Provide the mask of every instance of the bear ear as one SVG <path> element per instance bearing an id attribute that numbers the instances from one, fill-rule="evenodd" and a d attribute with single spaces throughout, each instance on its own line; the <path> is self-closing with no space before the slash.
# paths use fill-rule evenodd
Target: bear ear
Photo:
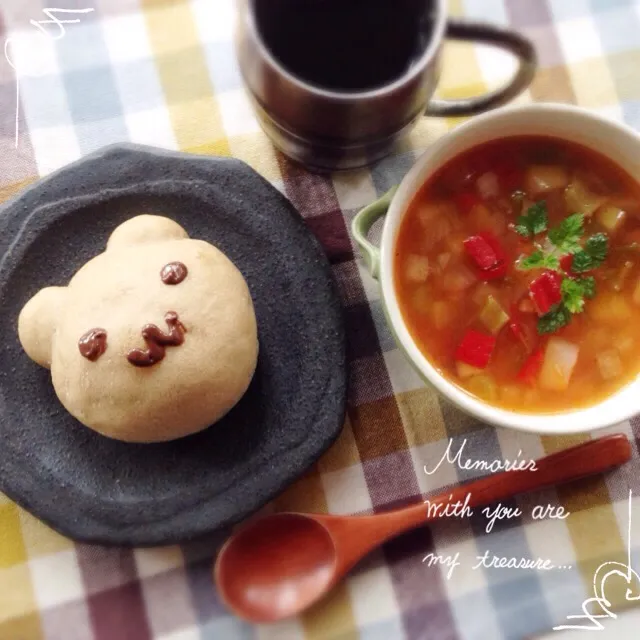
<path id="1" fill-rule="evenodd" d="M 65 300 L 67 291 L 67 287 L 49 287 L 40 290 L 36 295 L 32 297 L 22 309 L 18 319 L 18 329 L 19 339 L 25 351 L 30 358 L 43 367 L 50 368 L 51 364 L 52 346 L 53 335 L 55 331 L 58 314 L 62 308 Z"/>
<path id="2" fill-rule="evenodd" d="M 185 230 L 171 219 L 161 216 L 148 215 L 144 214 L 130 219 L 118 226 L 111 235 L 108 241 L 106 250 L 110 251 L 121 248 L 134 246 L 140 244 L 153 243 L 170 240 L 185 239 L 189 237 Z"/>

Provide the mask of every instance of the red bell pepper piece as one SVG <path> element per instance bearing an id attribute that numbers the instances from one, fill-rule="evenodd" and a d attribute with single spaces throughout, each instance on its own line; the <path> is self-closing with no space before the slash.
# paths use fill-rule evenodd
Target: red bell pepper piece
<path id="1" fill-rule="evenodd" d="M 478 368 L 486 368 L 496 343 L 496 338 L 474 330 L 467 330 L 461 342 L 456 351 L 455 356 L 456 360 L 463 362 Z"/>
<path id="2" fill-rule="evenodd" d="M 470 236 L 470 237 L 463 241 L 463 245 L 467 253 L 481 270 L 487 270 L 495 266 L 499 261 L 494 249 L 488 241 L 480 235 Z"/>
<path id="3" fill-rule="evenodd" d="M 533 314 L 527 314 L 520 311 L 517 303 L 513 303 L 510 309 L 510 319 L 508 325 L 509 330 L 514 337 L 522 344 L 527 353 L 531 353 L 536 345 L 537 341 L 537 332 L 536 325 L 537 321 Z"/>
<path id="4" fill-rule="evenodd" d="M 535 385 L 538 375 L 543 363 L 544 356 L 544 352 L 542 348 L 539 348 L 529 356 L 525 362 L 517 375 L 517 379 L 529 385 Z"/>
<path id="5" fill-rule="evenodd" d="M 573 256 L 574 255 L 571 254 L 564 256 L 560 259 L 560 266 L 564 272 L 568 274 L 570 273 L 573 261 Z"/>
<path id="6" fill-rule="evenodd" d="M 499 240 L 492 234 L 488 232 L 482 232 L 478 234 L 493 250 L 497 258 L 498 262 L 505 261 L 506 255 Z"/>
<path id="7" fill-rule="evenodd" d="M 475 205 L 482 203 L 482 200 L 476 192 L 472 191 L 466 191 L 456 194 L 454 198 L 455 203 L 460 213 L 464 215 L 468 214 Z"/>
<path id="8" fill-rule="evenodd" d="M 472 259 L 481 271 L 480 277 L 485 280 L 492 280 L 506 275 L 507 269 L 506 257 L 503 249 L 498 239 L 490 233 L 484 232 L 467 238 L 463 243 L 464 247 L 467 253 Z"/>
<path id="9" fill-rule="evenodd" d="M 495 266 L 487 270 L 481 272 L 481 279 L 487 281 L 496 279 L 504 277 L 507 274 L 508 266 L 505 260 L 501 262 L 498 262 Z"/>
<path id="10" fill-rule="evenodd" d="M 554 305 L 559 303 L 562 299 L 561 288 L 562 276 L 558 273 L 554 271 L 545 271 L 542 275 L 535 279 L 529 286 L 529 295 L 539 316 L 544 315 L 549 312 Z"/>
<path id="11" fill-rule="evenodd" d="M 512 304 L 510 310 L 508 328 L 512 335 L 524 345 L 528 351 L 528 343 L 525 329 L 520 317 L 520 312 L 516 304 Z"/>
<path id="12" fill-rule="evenodd" d="M 516 338 L 526 346 L 526 337 L 523 326 L 516 320 L 512 318 L 508 324 L 509 329 L 514 337 Z"/>

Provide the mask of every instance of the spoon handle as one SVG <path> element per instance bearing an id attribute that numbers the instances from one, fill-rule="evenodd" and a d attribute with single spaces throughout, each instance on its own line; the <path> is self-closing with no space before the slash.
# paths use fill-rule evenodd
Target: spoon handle
<path id="1" fill-rule="evenodd" d="M 328 527 L 347 535 L 347 528 L 360 537 L 354 541 L 353 548 L 343 556 L 345 567 L 351 565 L 371 549 L 403 532 L 426 524 L 442 517 L 441 511 L 447 503 L 453 505 L 459 502 L 473 508 L 508 499 L 519 494 L 558 485 L 603 472 L 626 462 L 631 458 L 631 445 L 625 434 L 615 434 L 590 441 L 536 460 L 536 469 L 504 471 L 450 489 L 429 499 L 430 510 L 422 503 L 409 507 L 370 516 L 355 516 L 350 518 L 326 516 L 322 518 Z M 435 505 L 443 505 L 439 511 Z M 345 535 L 346 540 L 352 536 Z"/>

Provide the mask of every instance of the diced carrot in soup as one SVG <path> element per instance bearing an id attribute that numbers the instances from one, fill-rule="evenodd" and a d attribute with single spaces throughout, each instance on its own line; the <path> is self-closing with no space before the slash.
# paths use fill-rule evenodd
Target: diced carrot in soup
<path id="1" fill-rule="evenodd" d="M 549 413 L 580 408 L 600 402 L 640 374 L 640 186 L 627 173 L 597 152 L 556 138 L 516 136 L 482 144 L 455 157 L 428 179 L 409 206 L 401 222 L 394 250 L 394 283 L 402 316 L 418 347 L 442 374 L 465 392 L 495 406 L 530 413 Z"/>

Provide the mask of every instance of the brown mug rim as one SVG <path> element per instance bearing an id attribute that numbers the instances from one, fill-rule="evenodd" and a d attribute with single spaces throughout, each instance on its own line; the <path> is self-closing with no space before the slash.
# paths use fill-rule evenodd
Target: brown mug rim
<path id="1" fill-rule="evenodd" d="M 263 58 L 272 68 L 276 72 L 301 89 L 321 97 L 333 100 L 349 102 L 359 98 L 363 100 L 380 97 L 410 83 L 418 77 L 435 57 L 445 37 L 447 27 L 446 0 L 433 0 L 435 20 L 429 43 L 417 61 L 413 64 L 400 76 L 393 81 L 375 88 L 361 91 L 334 91 L 306 81 L 291 72 L 274 57 L 264 41 L 256 22 L 255 0 L 244 0 L 248 9 L 243 17 L 246 21 Z"/>

